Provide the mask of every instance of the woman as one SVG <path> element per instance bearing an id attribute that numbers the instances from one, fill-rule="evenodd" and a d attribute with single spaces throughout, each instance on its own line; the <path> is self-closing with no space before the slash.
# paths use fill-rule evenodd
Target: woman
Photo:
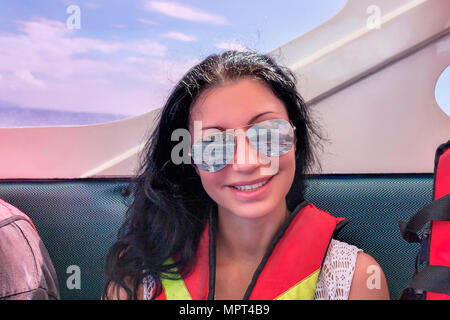
<path id="1" fill-rule="evenodd" d="M 109 251 L 106 263 L 108 281 L 103 298 L 116 299 L 244 299 L 389 299 L 385 277 L 376 261 L 356 247 L 331 239 L 343 219 L 337 219 L 307 203 L 303 198 L 305 173 L 314 161 L 312 145 L 319 141 L 319 136 L 311 120 L 304 102 L 296 90 L 294 77 L 291 72 L 277 65 L 267 56 L 249 52 L 228 51 L 220 55 L 212 55 L 190 70 L 174 88 L 160 115 L 159 122 L 150 139 L 140 173 L 133 184 L 134 198 L 117 240 Z M 170 139 L 174 131 L 182 128 L 189 131 L 192 163 L 175 164 L 174 155 L 178 142 Z M 378 270 L 379 280 L 373 285 L 369 285 L 370 270 Z"/>

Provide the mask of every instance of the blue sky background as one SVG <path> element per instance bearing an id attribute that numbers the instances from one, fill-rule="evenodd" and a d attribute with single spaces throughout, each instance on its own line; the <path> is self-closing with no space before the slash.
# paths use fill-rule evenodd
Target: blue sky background
<path id="1" fill-rule="evenodd" d="M 7 105 L 11 111 L 14 107 L 122 115 L 136 115 L 161 107 L 173 86 L 188 69 L 210 54 L 230 49 L 250 49 L 265 53 L 295 38 L 328 20 L 344 6 L 346 0 L 281 0 L 277 1 L 245 0 L 212 1 L 208 0 L 159 1 L 147 0 L 83 0 L 79 1 L 61 0 L 0 0 L 0 108 Z M 70 15 L 66 11 L 69 5 L 77 5 L 80 9 L 81 28 L 73 30 L 67 28 L 67 20 Z M 449 106 L 449 93 L 442 93 L 439 99 Z M 442 77 L 449 81 L 450 76 Z"/>
<path id="2" fill-rule="evenodd" d="M 68 5 L 75 4 L 81 8 L 82 28 L 73 36 L 79 36 L 112 41 L 125 40 L 153 39 L 168 47 L 168 56 L 181 57 L 185 55 L 198 55 L 200 49 L 204 54 L 217 50 L 216 44 L 222 41 L 240 41 L 256 50 L 268 51 L 302 34 L 328 19 L 342 7 L 346 0 L 321 0 L 317 1 L 301 0 L 262 1 L 258 0 L 237 1 L 185 0 L 177 2 L 167 1 L 125 0 L 103 0 L 81 1 L 59 0 L 1 0 L 0 5 L 0 28 L 4 31 L 15 33 L 17 28 L 16 20 L 31 20 L 41 17 L 51 20 L 65 22 L 69 15 L 65 12 Z M 176 8 L 186 8 L 195 13 L 199 12 L 212 16 L 208 19 L 194 16 L 188 21 L 189 13 L 170 16 L 164 9 L 164 5 L 154 4 L 173 4 L 173 6 L 166 5 L 167 9 Z M 183 33 L 196 39 L 180 45 L 185 41 L 163 37 L 170 31 Z"/>
<path id="3" fill-rule="evenodd" d="M 174 1 L 132 0 L 100 0 L 80 1 L 58 0 L 0 0 L 0 104 L 18 106 L 26 108 L 135 115 L 161 107 L 171 88 L 189 68 L 210 54 L 230 49 L 250 49 L 265 53 L 297 37 L 332 17 L 345 4 L 345 0 L 331 0 L 309 1 L 290 0 L 276 1 L 237 0 L 221 1 L 202 0 Z M 69 30 L 66 23 L 70 15 L 66 11 L 69 5 L 77 5 L 80 9 L 80 29 Z"/>
<path id="4" fill-rule="evenodd" d="M 436 84 L 435 90 L 435 94 L 436 100 L 438 104 L 445 113 L 449 116 L 450 116 L 450 66 L 447 66 L 447 67 L 440 75 Z"/>

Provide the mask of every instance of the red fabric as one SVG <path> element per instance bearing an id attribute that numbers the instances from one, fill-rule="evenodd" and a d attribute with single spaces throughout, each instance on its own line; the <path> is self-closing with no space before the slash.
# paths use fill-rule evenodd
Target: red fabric
<path id="1" fill-rule="evenodd" d="M 429 264 L 432 265 L 441 265 L 450 267 L 450 221 L 433 221 L 430 241 Z M 450 149 L 447 149 L 440 157 L 436 171 L 435 190 L 435 199 L 438 199 L 450 192 Z M 427 292 L 426 299 L 429 300 L 450 300 L 450 295 L 430 292 Z"/>
<path id="2" fill-rule="evenodd" d="M 35 230 L 37 230 L 36 229 L 33 223 L 29 217 L 18 209 L 10 204 L 0 199 L 0 221 L 1 221 L 14 216 L 21 216 L 28 220 Z"/>
<path id="3" fill-rule="evenodd" d="M 281 294 L 320 268 L 337 223 L 345 218 L 336 218 L 324 211 L 317 209 L 313 204 L 309 204 L 302 209 L 297 214 L 274 249 L 258 279 L 249 299 L 273 299 Z M 209 229 L 207 224 L 203 232 L 199 245 L 195 265 L 192 273 L 183 280 L 193 300 L 207 300 L 209 288 Z M 163 292 L 156 300 L 164 300 L 165 296 Z"/>
<path id="4" fill-rule="evenodd" d="M 207 300 L 208 296 L 209 286 L 209 225 L 207 224 L 203 232 L 198 248 L 196 257 L 195 264 L 193 271 L 184 281 L 187 288 L 193 300 Z"/>
<path id="5" fill-rule="evenodd" d="M 450 147 L 441 155 L 438 164 L 436 171 L 435 194 L 435 199 L 438 199 L 444 196 L 450 192 Z"/>
<path id="6" fill-rule="evenodd" d="M 427 295 L 426 300 L 450 300 L 450 296 L 445 294 L 439 293 L 427 292 Z"/>
<path id="7" fill-rule="evenodd" d="M 437 265 L 450 266 L 450 221 L 433 221 L 430 248 L 430 256 L 429 260 L 431 265 Z"/>
<path id="8" fill-rule="evenodd" d="M 450 267 L 450 221 L 432 221 L 432 229 L 430 247 L 430 256 L 429 260 L 431 265 L 439 265 L 446 266 Z M 443 294 L 439 293 L 427 292 L 426 300 L 450 300 L 450 295 Z"/>
<path id="9" fill-rule="evenodd" d="M 265 300 L 274 299 L 320 268 L 323 259 L 325 255 L 332 235 L 337 223 L 343 219 L 336 219 L 324 211 L 317 209 L 313 204 L 309 204 L 298 213 L 286 231 L 283 237 L 277 244 L 259 277 L 250 297 L 251 301 L 259 299 Z"/>

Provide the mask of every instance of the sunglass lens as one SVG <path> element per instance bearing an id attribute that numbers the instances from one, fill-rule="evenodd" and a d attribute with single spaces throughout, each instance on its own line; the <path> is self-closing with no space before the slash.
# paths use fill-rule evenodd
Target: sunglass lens
<path id="1" fill-rule="evenodd" d="M 233 157 L 235 147 L 234 142 L 234 135 L 225 133 L 218 133 L 203 137 L 199 141 L 195 142 L 192 148 L 193 159 L 195 164 L 201 169 L 206 171 L 213 172 L 217 171 L 225 167 L 227 163 L 229 163 Z"/>
<path id="2" fill-rule="evenodd" d="M 280 156 L 288 152 L 291 148 L 294 141 L 294 132 L 289 122 L 281 119 L 276 119 L 274 120 L 269 120 L 256 124 L 247 130 L 247 136 L 251 144 L 260 152 L 269 156 Z"/>

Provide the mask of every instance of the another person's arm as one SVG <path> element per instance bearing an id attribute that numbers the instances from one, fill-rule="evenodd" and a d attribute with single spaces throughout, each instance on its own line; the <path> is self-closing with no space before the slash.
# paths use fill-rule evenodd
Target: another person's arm
<path id="1" fill-rule="evenodd" d="M 34 227 L 26 220 L 17 220 L 10 223 L 4 224 L 0 227 L 0 299 L 17 300 L 38 300 L 59 299 L 57 276 L 53 265 L 49 255 L 44 245 Z"/>

